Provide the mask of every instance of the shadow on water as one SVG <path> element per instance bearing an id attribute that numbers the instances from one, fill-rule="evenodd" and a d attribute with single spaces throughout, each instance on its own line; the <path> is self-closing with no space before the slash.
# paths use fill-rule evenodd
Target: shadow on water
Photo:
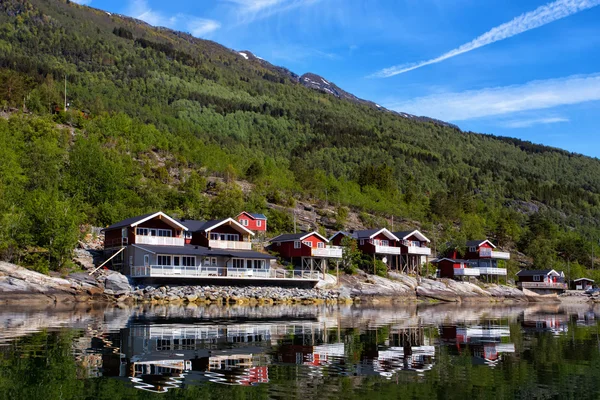
<path id="1" fill-rule="evenodd" d="M 600 398 L 600 307 L 586 304 L 484 305 L 437 304 L 400 307 L 328 306 L 219 307 L 177 306 L 152 306 L 129 308 L 112 308 L 92 306 L 38 309 L 12 308 L 0 310 L 0 393 L 3 398 L 29 398 L 43 393 L 43 398 L 146 398 L 150 396 L 173 398 L 370 398 Z"/>

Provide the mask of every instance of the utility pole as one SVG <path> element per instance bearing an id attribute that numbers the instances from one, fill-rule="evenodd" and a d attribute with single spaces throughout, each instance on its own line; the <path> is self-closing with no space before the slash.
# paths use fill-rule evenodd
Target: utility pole
<path id="1" fill-rule="evenodd" d="M 294 209 L 293 213 L 294 229 L 294 233 L 297 233 L 296 222 L 296 213 Z"/>

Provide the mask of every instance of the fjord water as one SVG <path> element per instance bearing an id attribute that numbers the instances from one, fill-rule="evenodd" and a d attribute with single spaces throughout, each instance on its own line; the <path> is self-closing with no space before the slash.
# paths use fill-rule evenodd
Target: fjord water
<path id="1" fill-rule="evenodd" d="M 213 307 L 159 306 L 132 308 L 0 309 L 0 399 L 116 399 L 120 398 L 195 399 L 417 399 L 421 398 L 474 399 L 520 398 L 537 399 L 600 398 L 600 308 L 589 305 L 522 305 L 473 307 L 440 304 L 372 308 L 364 306 L 332 307 L 298 306 L 257 307 Z"/>

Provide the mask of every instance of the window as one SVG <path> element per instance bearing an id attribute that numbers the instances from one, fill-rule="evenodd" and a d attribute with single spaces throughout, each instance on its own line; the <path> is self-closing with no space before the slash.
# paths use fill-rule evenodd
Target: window
<path id="1" fill-rule="evenodd" d="M 194 256 L 183 256 L 182 259 L 182 265 L 187 267 L 191 267 L 195 266 L 196 262 L 196 260 Z"/>
<path id="2" fill-rule="evenodd" d="M 129 266 L 133 266 L 133 256 L 129 256 Z"/>
<path id="3" fill-rule="evenodd" d="M 469 249 L 469 252 L 474 253 L 477 251 L 476 247 L 471 246 Z"/>
<path id="4" fill-rule="evenodd" d="M 158 229 L 157 231 L 157 235 L 160 237 L 172 237 L 172 231 L 170 230 L 162 229 Z"/>
<path id="5" fill-rule="evenodd" d="M 149 256 L 150 255 L 146 254 L 144 256 L 144 266 L 149 266 Z"/>
<path id="6" fill-rule="evenodd" d="M 533 278 L 534 281 L 538 282 L 542 279 L 539 278 L 541 278 L 539 275 L 535 275 Z"/>
<path id="7" fill-rule="evenodd" d="M 300 249 L 301 247 L 301 242 L 299 241 L 295 241 L 294 244 L 294 248 L 296 249 Z"/>
<path id="8" fill-rule="evenodd" d="M 246 227 L 247 225 L 248 227 L 249 221 L 246 219 L 242 219 L 239 221 L 241 225 Z"/>
<path id="9" fill-rule="evenodd" d="M 263 226 L 262 225 L 262 221 L 261 220 L 257 220 L 256 222 L 256 226 L 259 227 Z"/>
<path id="10" fill-rule="evenodd" d="M 184 235 L 185 239 L 191 239 L 192 237 L 192 232 L 188 231 L 187 232 L 186 230 Z"/>
<path id="11" fill-rule="evenodd" d="M 174 256 L 173 259 L 173 265 L 176 266 L 180 266 L 180 256 Z"/>
<path id="12" fill-rule="evenodd" d="M 136 233 L 137 235 L 148 236 L 148 232 L 149 233 L 147 228 L 137 228 Z"/>
<path id="13" fill-rule="evenodd" d="M 232 262 L 233 268 L 243 268 L 244 266 L 244 260 L 242 259 L 233 259 Z"/>
<path id="14" fill-rule="evenodd" d="M 318 242 L 317 245 L 318 248 L 325 248 L 325 243 L 321 242 Z"/>
<path id="15" fill-rule="evenodd" d="M 364 239 L 362 239 L 361 238 L 360 243 L 361 246 L 364 245 Z"/>
<path id="16" fill-rule="evenodd" d="M 307 246 L 312 248 L 312 242 L 308 241 L 303 241 L 302 243 L 306 245 Z"/>
<path id="17" fill-rule="evenodd" d="M 170 266 L 171 264 L 171 256 L 169 255 L 158 255 L 157 258 L 157 265 L 164 266 Z"/>
<path id="18" fill-rule="evenodd" d="M 373 239 L 373 244 L 377 246 L 387 246 L 389 245 L 389 241 L 388 240 L 384 240 L 376 239 L 374 241 Z"/>
<path id="19" fill-rule="evenodd" d="M 210 239 L 213 240 L 234 241 L 239 241 L 239 235 L 237 234 L 233 234 L 215 233 L 211 232 L 210 235 Z"/>

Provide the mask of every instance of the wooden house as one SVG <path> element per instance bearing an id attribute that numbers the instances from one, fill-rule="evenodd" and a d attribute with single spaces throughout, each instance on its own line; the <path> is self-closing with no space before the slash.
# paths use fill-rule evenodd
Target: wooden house
<path id="1" fill-rule="evenodd" d="M 342 257 L 342 248 L 338 246 L 333 246 L 329 244 L 329 240 L 318 233 L 314 231 L 313 232 L 292 234 L 282 234 L 270 240 L 269 250 L 278 253 L 282 259 L 291 263 L 297 269 L 311 271 L 317 270 L 325 272 L 327 267 L 327 260 L 339 261 Z"/>
<path id="2" fill-rule="evenodd" d="M 567 284 L 565 283 L 564 274 L 562 271 L 556 271 L 552 269 L 548 269 L 546 270 L 521 270 L 516 274 L 518 279 L 517 286 L 523 290 L 529 290 L 539 294 L 559 294 L 563 292 L 567 289 Z"/>
<path id="3" fill-rule="evenodd" d="M 464 277 L 479 277 L 480 273 L 479 269 L 471 267 L 469 260 L 462 259 L 446 258 L 441 258 L 432 261 L 432 264 L 437 265 L 439 277 L 444 278 L 449 278 L 453 279 L 457 278 L 464 279 Z"/>
<path id="4" fill-rule="evenodd" d="M 267 231 L 267 217 L 263 214 L 253 213 L 249 213 L 244 211 L 235 218 L 241 225 L 250 230 L 257 233 Z"/>
<path id="5" fill-rule="evenodd" d="M 591 279 L 587 278 L 580 278 L 573 280 L 573 289 L 576 290 L 587 290 L 593 288 L 594 283 L 595 281 Z"/>
<path id="6" fill-rule="evenodd" d="M 346 232 L 340 231 L 334 234 L 329 240 L 336 246 L 341 246 L 343 239 L 348 237 L 357 241 L 358 249 L 363 253 L 382 260 L 389 266 L 393 264 L 393 258 L 401 255 L 401 251 L 399 238 L 387 229 L 380 229 L 362 230 Z"/>
<path id="7" fill-rule="evenodd" d="M 410 231 L 392 232 L 399 239 L 400 255 L 392 259 L 395 263 L 397 269 L 407 273 L 416 273 L 421 266 L 427 262 L 429 256 L 431 256 L 430 240 L 417 230 Z"/>
<path id="8" fill-rule="evenodd" d="M 502 276 L 506 277 L 507 273 L 505 261 L 510 259 L 510 253 L 506 252 L 497 251 L 495 245 L 489 240 L 485 239 L 483 240 L 473 240 L 467 241 L 466 251 L 463 257 L 458 257 L 458 251 L 454 250 L 449 251 L 446 255 L 449 259 L 456 259 L 460 258 L 466 262 L 471 269 L 470 276 L 476 276 L 487 281 L 494 281 Z M 447 274 L 440 271 L 440 276 Z"/>

